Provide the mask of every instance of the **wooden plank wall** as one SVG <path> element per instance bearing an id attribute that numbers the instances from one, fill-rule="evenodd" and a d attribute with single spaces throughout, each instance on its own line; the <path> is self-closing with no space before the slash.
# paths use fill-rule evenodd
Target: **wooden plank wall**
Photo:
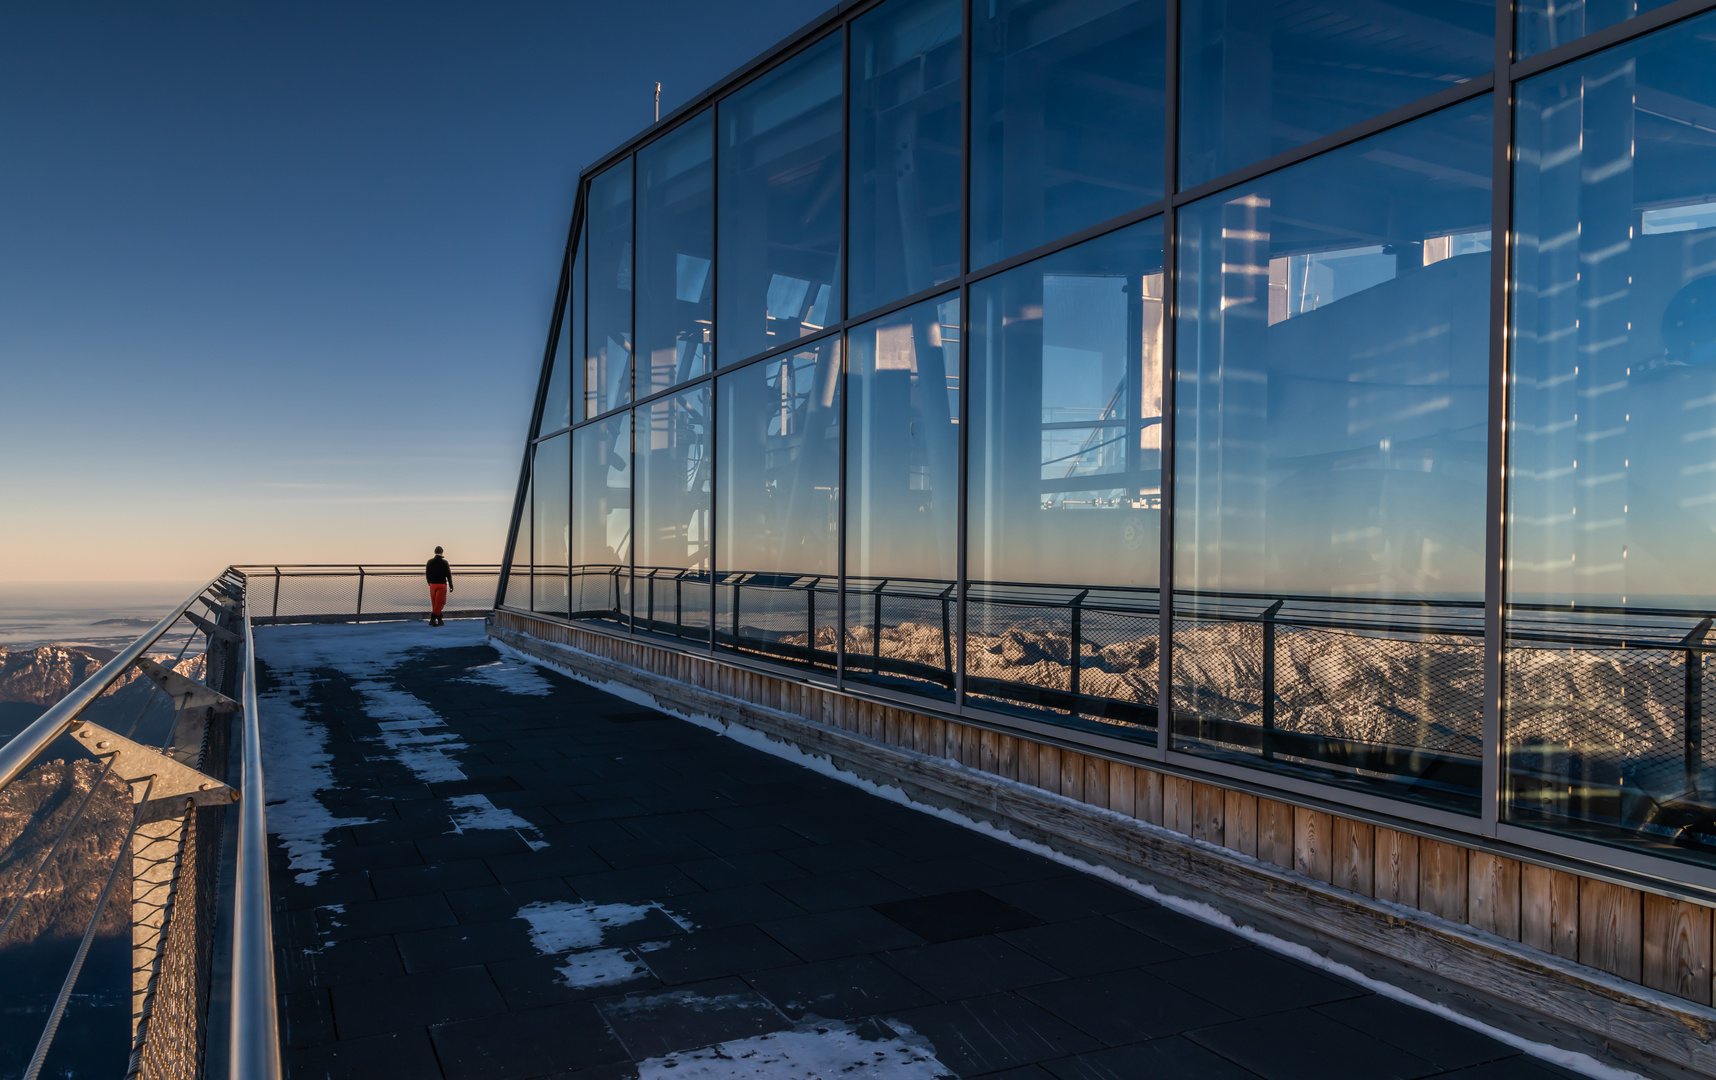
<path id="1" fill-rule="evenodd" d="M 514 630 L 725 695 L 800 716 L 1109 809 L 1293 871 L 1339 888 L 1449 919 L 1704 1005 L 1712 1005 L 1713 939 L 1716 935 L 1712 909 L 1371 824 L 1106 758 L 877 703 L 695 655 L 504 611 L 495 620 Z"/>

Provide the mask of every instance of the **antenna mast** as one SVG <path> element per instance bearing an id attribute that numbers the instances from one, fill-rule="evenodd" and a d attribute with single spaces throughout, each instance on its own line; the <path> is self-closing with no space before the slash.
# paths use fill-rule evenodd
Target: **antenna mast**
<path id="1" fill-rule="evenodd" d="M 655 122 L 659 122 L 660 116 L 660 103 L 661 89 L 662 85 L 660 81 L 654 82 L 654 118 Z"/>

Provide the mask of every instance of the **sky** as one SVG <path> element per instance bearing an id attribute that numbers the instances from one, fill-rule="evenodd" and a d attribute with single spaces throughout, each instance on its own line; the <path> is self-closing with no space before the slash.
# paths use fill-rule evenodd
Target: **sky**
<path id="1" fill-rule="evenodd" d="M 828 0 L 424 3 L 86 2 L 11 0 L 0 6 L 0 581 L 202 581 L 228 563 L 421 561 L 439 543 L 455 562 L 499 562 L 579 169 L 651 123 L 653 82 L 661 80 L 663 115 L 825 11 Z"/>

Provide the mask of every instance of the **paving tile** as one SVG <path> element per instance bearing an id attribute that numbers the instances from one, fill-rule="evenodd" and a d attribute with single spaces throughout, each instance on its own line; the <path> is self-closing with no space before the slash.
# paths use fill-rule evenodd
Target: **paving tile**
<path id="1" fill-rule="evenodd" d="M 1365 993 L 1359 987 L 1324 975 L 1308 967 L 1253 947 L 1152 965 L 1150 972 L 1240 1017 L 1260 1016 L 1353 997 Z"/>
<path id="2" fill-rule="evenodd" d="M 919 861 L 886 864 L 874 867 L 877 873 L 921 895 L 930 895 L 1010 884 L 1033 879 L 1035 875 L 1021 875 L 970 856 L 941 860 Z"/>
<path id="3" fill-rule="evenodd" d="M 333 1041 L 336 1038 L 329 992 L 325 987 L 281 994 L 278 1009 L 281 1045 L 289 1049 Z"/>
<path id="4" fill-rule="evenodd" d="M 999 994 L 910 1010 L 897 1014 L 897 1018 L 931 1041 L 939 1060 L 965 1078 L 1097 1050 L 1100 1043 L 1022 998 L 1009 994 Z"/>
<path id="5" fill-rule="evenodd" d="M 335 1024 L 341 1038 L 354 1038 L 390 1031 L 504 1012 L 507 1006 L 483 967 L 468 967 L 429 972 L 373 982 L 343 984 L 331 990 Z"/>
<path id="6" fill-rule="evenodd" d="M 370 937 L 455 924 L 457 920 L 443 897 L 439 893 L 391 898 L 316 910 L 316 924 L 323 939 L 333 941 Z"/>
<path id="7" fill-rule="evenodd" d="M 804 914 L 804 910 L 767 886 L 757 885 L 700 893 L 677 895 L 664 901 L 664 905 L 701 928 L 709 929 Z"/>
<path id="8" fill-rule="evenodd" d="M 746 976 L 746 981 L 770 1000 L 781 1012 L 795 1020 L 811 1015 L 832 1019 L 844 1019 L 884 1014 L 935 1003 L 936 997 L 870 955 L 852 957 L 755 972 Z"/>
<path id="9" fill-rule="evenodd" d="M 1159 940 L 1187 955 L 1202 955 L 1234 949 L 1250 947 L 1250 942 L 1235 933 L 1189 917 L 1155 904 L 1150 904 L 1143 907 L 1114 913 L 1108 917 L 1122 924 Z"/>
<path id="10" fill-rule="evenodd" d="M 374 937 L 325 942 L 317 949 L 307 954 L 317 986 L 333 986 L 345 982 L 354 982 L 382 979 L 404 974 L 405 970 L 394 939 L 390 934 Z"/>
<path id="11" fill-rule="evenodd" d="M 643 965 L 633 976 L 573 986 L 562 973 L 569 960 L 565 955 L 539 956 L 490 963 L 486 966 L 511 1011 L 571 1002 L 591 1000 L 616 994 L 661 987 L 661 982 Z M 627 959 L 637 959 L 638 953 L 628 950 L 624 953 Z"/>
<path id="12" fill-rule="evenodd" d="M 1485 1035 L 1426 1012 L 1375 994 L 1366 994 L 1359 997 L 1317 1006 L 1315 1011 L 1433 1063 L 1443 1069 L 1456 1069 L 1517 1055 L 1518 1051 Z"/>
<path id="13" fill-rule="evenodd" d="M 1156 939 L 1136 932 L 1104 917 L 1049 924 L 1000 934 L 1003 939 L 1071 976 L 1077 976 L 1117 970 L 1180 958 L 1184 954 Z"/>
<path id="14" fill-rule="evenodd" d="M 915 893 L 868 870 L 854 870 L 848 872 L 775 882 L 768 886 L 807 911 L 824 911 L 874 905 L 890 901 L 912 898 Z"/>
<path id="15" fill-rule="evenodd" d="M 497 882 L 513 882 L 607 872 L 611 866 L 586 847 L 552 844 L 548 849 L 489 857 L 484 860 Z"/>
<path id="16" fill-rule="evenodd" d="M 1437 1080 L 1580 1080 L 1579 1075 L 1543 1061 L 1527 1058 L 1521 1055 L 1474 1066 L 1443 1074 Z"/>
<path id="17" fill-rule="evenodd" d="M 702 930 L 669 941 L 643 954 L 644 960 L 660 979 L 669 985 L 696 982 L 799 963 L 798 957 L 754 926 L 736 926 L 727 928 Z"/>
<path id="18" fill-rule="evenodd" d="M 581 898 L 569 884 L 557 878 L 529 880 L 444 893 L 445 899 L 461 923 L 485 923 L 514 917 L 520 908 L 530 903 L 544 901 L 577 901 Z"/>
<path id="19" fill-rule="evenodd" d="M 1230 1013 L 1144 971 L 1137 969 L 1099 974 L 1024 988 L 1018 993 L 1108 1045 L 1117 1046 L 1223 1023 L 1236 1018 Z"/>
<path id="20" fill-rule="evenodd" d="M 716 855 L 729 857 L 760 852 L 776 852 L 800 849 L 809 844 L 803 837 L 778 825 L 765 825 L 743 829 L 729 829 L 698 838 L 701 843 Z"/>
<path id="21" fill-rule="evenodd" d="M 833 874 L 891 864 L 899 862 L 899 853 L 867 839 L 825 844 L 813 844 L 798 836 L 799 846 L 783 850 L 782 856 L 816 875 Z"/>
<path id="22" fill-rule="evenodd" d="M 1340 1023 L 1308 1008 L 1233 1021 L 1235 1022 L 1188 1032 L 1187 1038 L 1270 1080 L 1415 1080 L 1444 1070 L 1429 1062 Z"/>
<path id="23" fill-rule="evenodd" d="M 703 891 L 699 885 L 673 866 L 649 866 L 603 873 L 571 876 L 567 879 L 584 899 L 599 903 L 648 901 Z"/>
<path id="24" fill-rule="evenodd" d="M 1065 978 L 1060 972 L 995 937 L 991 936 L 935 944 L 883 954 L 883 961 L 944 1001 L 973 997 Z"/>
<path id="25" fill-rule="evenodd" d="M 481 859 L 468 859 L 452 862 L 372 870 L 369 875 L 377 897 L 381 899 L 427 893 L 440 893 L 495 884 L 497 879 Z"/>
<path id="26" fill-rule="evenodd" d="M 1066 1058 L 1046 1063 L 1045 1070 L 1057 1080 L 1152 1080 L 1156 1078 L 1183 1078 L 1201 1080 L 1257 1080 L 1257 1075 L 1182 1037 L 1170 1037 Z"/>
<path id="27" fill-rule="evenodd" d="M 1103 915 L 1144 906 L 1150 902 L 1134 894 L 1084 875 L 1068 874 L 1064 876 L 993 887 L 986 890 L 1005 902 L 1026 911 L 1047 922 L 1077 919 L 1097 915 Z"/>
<path id="28" fill-rule="evenodd" d="M 1040 919 L 980 890 L 967 890 L 875 905 L 878 912 L 912 931 L 928 942 L 942 942 L 1012 930 L 1018 930 L 1039 925 Z"/>
<path id="29" fill-rule="evenodd" d="M 921 945 L 922 938 L 870 908 L 854 908 L 838 911 L 805 915 L 792 918 L 759 923 L 760 928 L 808 962 Z"/>
<path id="30" fill-rule="evenodd" d="M 462 924 L 396 935 L 395 940 L 408 972 L 414 973 L 452 967 L 461 967 L 519 958 L 538 954 L 529 941 L 527 926 L 523 920 L 507 919 L 483 924 Z"/>
<path id="31" fill-rule="evenodd" d="M 493 856 L 530 853 L 531 848 L 517 832 L 511 829 L 468 829 L 462 833 L 438 836 L 419 839 L 416 843 L 425 860 L 431 862 L 443 862 L 468 859 L 473 860 Z"/>
<path id="32" fill-rule="evenodd" d="M 419 1029 L 335 1042 L 288 1051 L 283 1062 L 288 1080 L 423 1080 L 444 1076 L 426 1030 Z"/>
<path id="33" fill-rule="evenodd" d="M 722 979 L 667 991 L 646 992 L 602 1001 L 596 1005 L 635 1061 L 790 1027 L 790 1022 L 766 999 L 739 979 Z"/>
<path id="34" fill-rule="evenodd" d="M 785 880 L 808 876 L 804 869 L 773 852 L 757 852 L 679 863 L 679 869 L 704 888 L 714 890 Z"/>
<path id="35" fill-rule="evenodd" d="M 520 1080 L 562 1070 L 626 1061 L 627 1052 L 592 1004 L 579 1002 L 436 1026 L 431 1034 L 446 1080 Z"/>

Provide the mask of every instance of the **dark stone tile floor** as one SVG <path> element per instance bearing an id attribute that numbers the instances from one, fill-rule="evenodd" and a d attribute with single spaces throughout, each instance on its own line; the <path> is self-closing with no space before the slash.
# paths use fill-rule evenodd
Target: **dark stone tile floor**
<path id="1" fill-rule="evenodd" d="M 390 657 L 382 682 L 429 705 L 460 744 L 443 750 L 467 779 L 425 783 L 385 742 L 355 677 L 331 666 L 293 674 L 302 715 L 325 731 L 334 785 L 315 796 L 337 816 L 368 820 L 326 834 L 330 870 L 302 885 L 278 845 L 272 850 L 280 1006 L 289 1078 L 634 1078 L 645 1059 L 833 1020 L 877 1041 L 914 1031 L 950 1075 L 1028 1080 L 1130 1080 L 1164 1077 L 1360 1080 L 1545 1078 L 1572 1076 L 1442 1019 L 1405 1007 L 1104 883 L 546 671 L 547 695 L 518 694 L 470 677 L 500 657 L 467 626 Z M 615 982 L 568 986 L 565 951 L 543 954 L 520 910 L 530 905 L 647 905 L 648 915 L 609 929 L 599 946 L 624 960 Z M 535 829 L 454 828 L 474 795 Z M 265 696 L 287 672 L 263 670 Z M 270 630 L 257 632 L 265 664 Z"/>

